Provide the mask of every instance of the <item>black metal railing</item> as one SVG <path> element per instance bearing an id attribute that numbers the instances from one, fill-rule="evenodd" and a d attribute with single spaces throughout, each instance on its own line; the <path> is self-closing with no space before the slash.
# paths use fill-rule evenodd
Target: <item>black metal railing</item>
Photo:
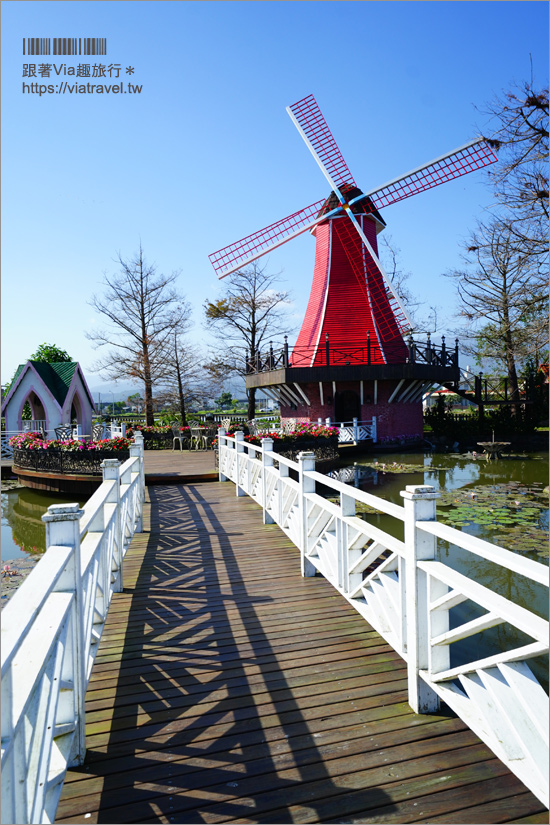
<path id="1" fill-rule="evenodd" d="M 14 448 L 13 453 L 13 465 L 15 469 L 30 470 L 37 472 L 68 474 L 97 475 L 102 476 L 101 462 L 105 459 L 111 459 L 115 458 L 124 462 L 129 456 L 129 450 L 120 450 L 112 451 L 102 450 L 84 451 L 60 450 L 31 450 Z"/>
<path id="2" fill-rule="evenodd" d="M 535 382 L 533 376 L 523 381 L 519 381 L 516 388 L 510 389 L 508 377 L 484 377 L 484 373 L 475 374 L 465 370 L 461 370 L 459 383 L 454 386 L 455 391 L 460 395 L 478 405 L 505 404 L 515 404 L 532 403 L 535 395 Z"/>
<path id="3" fill-rule="evenodd" d="M 262 351 L 258 350 L 253 358 L 249 358 L 246 363 L 247 374 L 268 372 L 282 368 L 297 368 L 315 366 L 340 366 L 381 364 L 385 363 L 404 364 L 409 363 L 458 368 L 459 362 L 458 338 L 453 348 L 447 348 L 444 335 L 440 346 L 433 344 L 429 332 L 425 342 L 416 341 L 411 337 L 405 342 L 399 340 L 392 344 L 384 345 L 383 353 L 378 341 L 372 341 L 368 333 L 365 346 L 334 347 L 330 345 L 328 332 L 323 346 L 315 347 L 294 347 L 290 352 L 287 335 L 284 339 L 284 346 L 275 350 L 271 341 L 268 350 Z"/>

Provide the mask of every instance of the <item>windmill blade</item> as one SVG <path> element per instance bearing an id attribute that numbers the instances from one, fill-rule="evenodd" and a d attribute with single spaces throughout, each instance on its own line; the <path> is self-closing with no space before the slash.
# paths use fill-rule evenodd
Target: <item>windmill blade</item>
<path id="1" fill-rule="evenodd" d="M 287 108 L 287 111 L 329 181 L 333 189 L 338 188 L 344 185 L 356 186 L 354 179 L 324 118 L 313 95 L 310 95 Z"/>
<path id="2" fill-rule="evenodd" d="M 350 200 L 349 205 L 352 206 L 359 201 L 369 198 L 374 208 L 378 210 L 384 207 L 479 169 L 496 162 L 498 158 L 483 138 L 478 138 L 409 172 L 405 175 L 394 179 L 379 187 Z"/>
<path id="3" fill-rule="evenodd" d="M 287 107 L 287 111 L 319 166 L 326 179 L 337 196 L 344 210 L 367 249 L 372 259 L 385 280 L 394 300 L 398 314 L 406 322 L 403 328 L 410 329 L 412 324 L 389 278 L 350 207 L 353 202 L 362 199 L 359 197 L 347 203 L 336 179 L 340 174 L 341 167 L 337 166 L 339 158 L 349 174 L 349 179 L 355 187 L 352 177 L 317 105 L 312 95 L 291 107 Z M 325 167 L 324 156 L 328 157 L 330 168 Z"/>
<path id="4" fill-rule="evenodd" d="M 211 263 L 219 278 L 225 277 L 315 226 L 318 223 L 341 212 L 341 206 L 319 217 L 319 213 L 326 201 L 326 197 L 311 205 L 214 253 L 209 256 Z"/>

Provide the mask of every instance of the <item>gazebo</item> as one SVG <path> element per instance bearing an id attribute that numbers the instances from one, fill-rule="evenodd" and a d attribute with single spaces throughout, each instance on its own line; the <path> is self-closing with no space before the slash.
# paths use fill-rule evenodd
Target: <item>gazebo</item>
<path id="1" fill-rule="evenodd" d="M 5 419 L 5 432 L 11 435 L 25 430 L 42 431 L 47 438 L 55 438 L 57 427 L 73 425 L 83 434 L 92 434 L 92 418 L 95 408 L 91 393 L 88 387 L 82 370 L 78 362 L 59 362 L 49 363 L 30 360 L 18 367 L 9 391 L 2 404 L 1 412 Z M 23 408 L 28 401 L 31 411 L 31 420 L 22 419 Z"/>

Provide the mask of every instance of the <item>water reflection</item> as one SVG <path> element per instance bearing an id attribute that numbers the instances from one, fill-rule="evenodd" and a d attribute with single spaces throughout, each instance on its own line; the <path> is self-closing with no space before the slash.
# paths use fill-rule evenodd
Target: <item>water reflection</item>
<path id="1" fill-rule="evenodd" d="M 74 498 L 69 500 L 65 497 L 44 493 L 27 488 L 19 488 L 1 493 L 1 557 L 3 561 L 45 553 L 45 526 L 41 518 L 51 504 L 69 503 L 74 502 Z"/>

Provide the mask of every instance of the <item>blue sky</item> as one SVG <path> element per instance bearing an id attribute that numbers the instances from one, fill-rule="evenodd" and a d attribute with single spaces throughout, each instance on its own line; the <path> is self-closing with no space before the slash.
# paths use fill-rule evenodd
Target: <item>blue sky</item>
<path id="1" fill-rule="evenodd" d="M 82 364 L 91 389 L 117 389 L 89 370 L 97 356 L 83 332 L 102 322 L 86 301 L 101 288 L 103 273 L 116 273 L 115 256 L 131 257 L 141 240 L 146 257 L 163 273 L 181 270 L 179 288 L 193 306 L 195 325 L 192 336 L 206 348 L 209 340 L 202 326 L 202 304 L 224 291 L 208 262 L 208 254 L 327 195 L 327 185 L 284 108 L 313 93 L 360 188 L 367 190 L 457 147 L 492 126 L 481 110 L 488 100 L 530 77 L 532 62 L 535 85 L 546 85 L 548 58 L 548 6 L 546 2 L 376 2 L 272 2 L 148 1 L 62 2 L 7 0 L 2 5 L 2 383 L 43 342 L 56 343 Z M 441 332 L 455 325 L 454 285 L 441 274 L 460 264 L 460 244 L 492 201 L 483 171 L 388 207 L 383 214 L 404 269 L 412 273 L 407 286 L 427 305 L 437 305 Z M 141 94 L 23 94 L 23 83 L 57 84 L 72 77 L 23 78 L 23 63 L 75 66 L 81 63 L 121 64 L 120 81 L 142 85 Z M 272 253 L 267 263 L 293 292 L 293 324 L 299 327 L 307 304 L 314 259 L 314 240 L 306 234 Z M 22 54 L 23 37 L 107 37 L 108 57 L 29 57 Z"/>

